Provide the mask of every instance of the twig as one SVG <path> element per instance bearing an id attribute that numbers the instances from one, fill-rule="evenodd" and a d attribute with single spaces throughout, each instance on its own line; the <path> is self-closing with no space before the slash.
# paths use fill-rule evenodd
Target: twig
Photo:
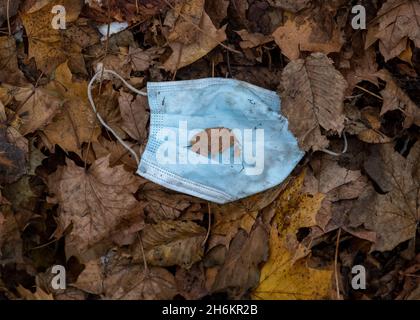
<path id="1" fill-rule="evenodd" d="M 211 214 L 210 203 L 208 203 L 208 228 L 206 236 L 202 243 L 203 248 L 204 247 L 209 237 L 211 228 Z"/>
<path id="2" fill-rule="evenodd" d="M 341 228 L 339 228 L 337 237 L 336 246 L 334 263 L 335 273 L 335 279 L 336 285 L 337 299 L 340 299 L 340 291 L 338 275 L 338 259 L 339 245 L 341 234 Z"/>
<path id="3" fill-rule="evenodd" d="M 10 37 L 12 34 L 11 30 L 10 17 L 10 0 L 7 0 L 6 7 L 7 22 L 9 35 Z"/>
<path id="4" fill-rule="evenodd" d="M 380 96 L 362 87 L 358 85 L 355 86 L 355 87 L 375 97 L 381 100 L 382 100 L 384 99 Z"/>

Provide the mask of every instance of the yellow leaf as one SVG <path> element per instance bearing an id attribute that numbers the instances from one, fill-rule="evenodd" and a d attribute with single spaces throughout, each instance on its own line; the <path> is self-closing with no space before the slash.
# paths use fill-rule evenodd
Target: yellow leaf
<path id="1" fill-rule="evenodd" d="M 252 295 L 254 299 L 286 300 L 299 299 L 306 300 L 327 298 L 331 289 L 332 270 L 320 270 L 309 267 L 308 262 L 305 257 L 311 252 L 297 241 L 296 235 L 299 229 L 303 227 L 308 227 L 316 225 L 316 215 L 320 208 L 325 195 L 320 193 L 313 196 L 301 193 L 304 177 L 303 173 L 293 182 L 289 188 L 285 190 L 279 198 L 277 212 L 270 233 L 270 255 L 268 260 L 261 270 L 260 282 L 258 286 L 254 291 Z"/>

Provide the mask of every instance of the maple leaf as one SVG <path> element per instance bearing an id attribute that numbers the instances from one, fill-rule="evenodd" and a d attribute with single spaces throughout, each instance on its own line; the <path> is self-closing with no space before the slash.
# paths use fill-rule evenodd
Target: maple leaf
<path id="1" fill-rule="evenodd" d="M 75 0 L 55 0 L 40 8 L 36 8 L 22 15 L 22 19 L 29 41 L 29 57 L 34 57 L 38 68 L 46 74 L 50 74 L 58 66 L 68 60 L 72 60 L 77 65 L 85 62 L 81 56 L 81 48 L 74 43 L 66 40 L 63 33 L 51 27 L 54 16 L 51 9 L 56 5 L 63 5 L 66 9 L 66 22 L 69 23 L 77 20 L 83 5 L 81 0 L 73 1 Z M 78 66 L 78 69 L 85 70 L 84 66 Z"/>
<path id="2" fill-rule="evenodd" d="M 327 298 L 331 289 L 332 270 L 320 270 L 309 267 L 308 263 L 304 257 L 308 255 L 310 251 L 299 243 L 297 239 L 297 233 L 300 228 L 309 227 L 316 225 L 316 217 L 325 196 L 320 192 L 314 196 L 301 193 L 305 174 L 301 174 L 280 196 L 278 200 L 278 206 L 276 216 L 270 232 L 270 254 L 268 260 L 264 265 L 262 269 L 258 287 L 252 293 L 253 298 L 258 299 L 275 299 L 288 300 L 301 299 L 305 300 Z"/>
<path id="3" fill-rule="evenodd" d="M 97 142 L 97 137 L 100 133 L 100 129 L 96 124 L 96 116 L 88 103 L 87 94 L 87 83 L 84 81 L 76 81 L 73 76 L 66 62 L 57 68 L 55 72 L 55 81 L 49 83 L 46 88 L 57 93 L 64 101 L 60 111 L 49 125 L 44 128 L 42 136 L 52 151 L 56 143 L 66 151 L 72 151 L 78 154 L 81 154 L 81 147 L 83 142 Z"/>
<path id="4" fill-rule="evenodd" d="M 377 235 L 375 244 L 372 249 L 382 251 L 392 250 L 399 244 L 414 237 L 420 220 L 419 202 L 420 196 L 420 173 L 419 169 L 420 151 L 420 143 L 418 142 L 411 148 L 410 153 L 406 159 L 401 155 L 394 151 L 393 144 L 385 144 L 379 146 L 380 157 L 379 162 L 375 165 L 383 168 L 381 179 L 386 180 L 380 184 L 388 184 L 388 192 L 385 194 L 374 194 L 373 199 L 370 206 L 366 207 L 366 211 L 360 219 L 364 220 L 364 224 L 367 229 L 375 231 Z"/>
<path id="5" fill-rule="evenodd" d="M 129 265 L 119 262 L 115 264 L 103 262 L 104 260 L 99 259 L 89 261 L 73 286 L 90 293 L 100 295 L 107 299 L 142 300 L 172 299 L 177 293 L 175 280 L 173 275 L 165 269 L 156 267 L 146 268 L 142 266 L 134 264 Z"/>
<path id="6" fill-rule="evenodd" d="M 312 148 L 315 151 L 325 148 L 328 144 L 328 140 L 321 134 L 320 127 L 334 132 L 340 134 L 344 128 L 344 121 L 343 106 L 344 94 L 347 84 L 344 78 L 333 66 L 333 62 L 325 55 L 321 53 L 316 53 L 303 60 L 298 60 L 290 62 L 283 71 L 280 89 L 282 97 L 282 113 L 289 119 L 289 127 L 293 134 L 297 137 L 299 144 L 303 150 L 307 151 Z"/>
<path id="7" fill-rule="evenodd" d="M 147 137 L 147 125 L 149 121 L 150 116 L 147 110 L 148 104 L 147 97 L 142 96 L 138 95 L 134 97 L 130 94 L 122 91 L 118 100 L 122 119 L 122 127 L 133 139 L 137 140 L 140 144 L 144 142 Z"/>
<path id="8" fill-rule="evenodd" d="M 22 135 L 26 135 L 44 127 L 51 122 L 54 117 L 59 111 L 63 103 L 61 99 L 55 93 L 44 88 L 33 88 L 31 87 L 22 89 L 19 96 L 15 98 L 23 104 L 18 110 L 18 115 L 23 123 L 19 126 L 19 130 Z"/>
<path id="9" fill-rule="evenodd" d="M 68 160 L 66 166 L 60 168 L 53 174 L 49 176 L 48 183 L 49 189 L 55 196 L 54 200 L 60 204 L 58 222 L 61 231 L 72 225 L 72 232 L 67 236 L 66 251 L 69 257 L 73 253 L 78 256 L 100 242 L 109 239 L 114 235 L 127 232 L 134 233 L 142 228 L 142 212 L 138 202 L 132 194 L 137 191 L 140 181 L 135 176 L 125 171 L 121 165 L 110 169 L 108 156 L 97 160 L 88 170 L 77 166 L 73 161 Z"/>
<path id="10" fill-rule="evenodd" d="M 380 40 L 380 44 L 379 48 L 386 61 L 398 56 L 407 48 L 408 39 L 411 39 L 417 47 L 420 47 L 420 3 L 416 0 L 407 0 L 403 1 L 399 0 L 387 0 L 378 13 L 378 20 L 376 28 L 372 28 L 372 32 L 374 32 L 374 37 Z"/>

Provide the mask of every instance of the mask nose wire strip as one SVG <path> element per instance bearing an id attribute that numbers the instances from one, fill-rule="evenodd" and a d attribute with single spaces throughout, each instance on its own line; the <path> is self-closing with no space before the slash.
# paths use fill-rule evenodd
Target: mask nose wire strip
<path id="1" fill-rule="evenodd" d="M 321 149 L 320 151 L 330 155 L 333 156 L 337 156 L 335 157 L 341 156 L 341 155 L 346 153 L 348 148 L 348 144 L 347 137 L 345 131 L 343 131 L 344 145 L 343 151 L 342 151 L 340 155 L 340 153 L 336 153 L 327 149 Z"/>
<path id="2" fill-rule="evenodd" d="M 95 105 L 92 94 L 92 88 L 94 84 L 98 77 L 104 74 L 111 74 L 113 75 L 122 81 L 124 85 L 132 91 L 138 94 L 143 96 L 147 96 L 146 92 L 138 90 L 131 85 L 123 78 L 117 73 L 111 70 L 104 69 L 97 72 L 93 77 L 90 82 L 88 86 L 88 98 L 92 108 L 98 119 L 103 126 L 114 135 L 114 136 L 121 144 L 121 145 L 131 153 L 138 165 L 140 161 L 139 157 L 136 153 L 113 129 L 106 123 L 98 112 Z"/>

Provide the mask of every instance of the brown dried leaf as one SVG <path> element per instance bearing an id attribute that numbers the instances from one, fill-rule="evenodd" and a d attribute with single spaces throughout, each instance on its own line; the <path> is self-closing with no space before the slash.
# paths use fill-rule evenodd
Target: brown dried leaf
<path id="1" fill-rule="evenodd" d="M 19 132 L 23 135 L 33 132 L 44 127 L 49 124 L 60 109 L 63 103 L 63 101 L 55 93 L 44 88 L 25 88 L 28 92 L 29 97 L 28 98 L 24 95 L 25 100 L 20 100 L 19 96 L 15 98 L 23 105 L 18 109 L 18 114 L 23 124 L 19 128 Z"/>
<path id="2" fill-rule="evenodd" d="M 143 190 L 142 195 L 147 202 L 145 208 L 145 212 L 147 215 L 147 217 L 155 222 L 166 220 L 174 220 L 178 218 L 182 213 L 182 212 L 192 205 L 189 197 L 182 194 L 177 193 L 171 194 L 166 192 L 162 190 Z"/>
<path id="3" fill-rule="evenodd" d="M 133 195 L 137 190 L 140 182 L 135 176 L 127 172 L 121 166 L 109 168 L 109 156 L 98 160 L 87 170 L 78 166 L 68 159 L 66 167 L 61 167 L 53 174 L 49 176 L 48 185 L 51 192 L 55 194 L 55 200 L 60 204 L 58 223 L 62 230 L 73 224 L 72 232 L 67 236 L 66 245 L 66 252 L 69 258 L 72 253 L 80 255 L 99 242 L 109 239 L 111 236 L 124 234 L 127 232 L 134 233 L 142 228 L 142 211 Z"/>
<path id="4" fill-rule="evenodd" d="M 227 17 L 227 13 L 230 1 L 228 0 L 213 0 L 211 1 L 205 1 L 205 12 L 209 12 L 208 13 L 212 21 L 216 27 L 220 27 L 223 20 Z"/>
<path id="5" fill-rule="evenodd" d="M 272 36 L 267 36 L 260 33 L 249 33 L 247 30 L 243 29 L 244 30 L 236 31 L 237 34 L 239 34 L 243 41 L 239 42 L 242 49 L 252 48 L 257 47 L 270 42 L 274 40 Z"/>
<path id="6" fill-rule="evenodd" d="M 17 85 L 21 85 L 26 82 L 22 72 L 18 67 L 18 64 L 16 48 L 16 42 L 15 38 L 11 37 L 0 37 L 0 82 L 6 82 L 10 84 Z"/>
<path id="7" fill-rule="evenodd" d="M 242 296 L 250 289 L 255 287 L 258 283 L 260 274 L 259 269 L 260 263 L 266 260 L 268 256 L 268 232 L 262 223 L 258 222 L 252 232 L 248 235 L 245 230 L 240 230 L 232 241 L 226 256 L 224 264 L 220 267 L 212 287 L 212 292 L 227 291 L 231 298 L 237 298 Z"/>
<path id="8" fill-rule="evenodd" d="M 321 53 L 316 53 L 303 60 L 299 60 L 289 63 L 284 70 L 282 76 L 281 92 L 283 101 L 282 104 L 282 112 L 288 118 L 290 129 L 298 139 L 300 147 L 307 152 L 311 148 L 315 151 L 325 148 L 328 144 L 328 140 L 321 134 L 320 127 L 334 132 L 340 134 L 344 128 L 344 121 L 343 106 L 344 94 L 347 84 L 344 78 L 333 66 L 333 62 L 325 55 Z"/>
<path id="9" fill-rule="evenodd" d="M 144 142 L 147 137 L 147 125 L 149 121 L 150 115 L 148 111 L 148 104 L 147 97 L 142 96 L 138 95 L 135 97 L 128 93 L 121 91 L 120 96 L 118 100 L 122 119 L 123 118 L 122 127 L 132 138 L 136 140 L 141 144 Z"/>
<path id="10" fill-rule="evenodd" d="M 226 26 L 219 29 L 216 28 L 207 14 L 204 11 L 199 26 L 199 30 L 195 30 L 197 37 L 196 41 L 189 44 L 184 44 L 180 42 L 170 42 L 170 46 L 173 52 L 171 56 L 166 60 L 163 66 L 165 70 L 173 72 L 186 66 L 196 61 L 204 56 L 214 49 L 218 44 L 228 39 L 225 32 Z M 191 29 L 195 28 L 190 24 L 188 33 L 191 33 Z"/>
<path id="11" fill-rule="evenodd" d="M 295 60 L 299 58 L 301 51 L 320 52 L 327 54 L 334 52 L 339 52 L 344 42 L 341 32 L 336 25 L 332 32 L 329 39 L 318 38 L 319 28 L 324 27 L 319 25 L 313 19 L 306 19 L 302 21 L 295 20 L 288 20 L 283 27 L 282 25 L 274 31 L 273 36 L 275 41 L 282 51 L 283 54 L 291 60 Z"/>
<path id="12" fill-rule="evenodd" d="M 404 114 L 406 118 L 404 124 L 404 128 L 409 128 L 413 123 L 420 126 L 420 109 L 410 98 L 398 85 L 395 81 L 392 76 L 387 70 L 383 69 L 377 73 L 378 77 L 387 82 L 385 89 L 381 91 L 381 94 L 384 99 L 383 106 L 382 105 L 381 115 L 393 110 L 400 110 Z"/>
<path id="13" fill-rule="evenodd" d="M 147 225 L 142 232 L 142 238 L 144 246 L 146 258 L 149 264 L 160 266 L 169 266 L 178 265 L 188 268 L 201 259 L 203 255 L 203 249 L 202 245 L 206 234 L 206 230 L 193 222 L 189 221 L 162 221 L 157 224 Z"/>
<path id="14" fill-rule="evenodd" d="M 143 267 L 135 264 L 126 265 L 120 264 L 113 266 L 104 265 L 102 260 L 92 260 L 87 263 L 84 270 L 79 276 L 76 283 L 72 284 L 76 287 L 90 293 L 101 295 L 106 299 L 121 300 L 166 300 L 171 299 L 177 294 L 174 276 L 168 271 L 162 268 L 153 267 L 145 270 Z"/>
<path id="15" fill-rule="evenodd" d="M 380 50 L 386 61 L 398 56 L 407 48 L 408 39 L 411 39 L 414 43 L 416 47 L 420 47 L 420 2 L 417 0 L 407 0 L 403 1 L 399 0 L 388 0 L 378 12 L 378 29 L 375 35 L 376 38 L 380 40 Z"/>
<path id="16" fill-rule="evenodd" d="M 83 142 L 96 142 L 97 138 L 100 133 L 100 129 L 96 124 L 96 116 L 93 112 L 87 98 L 87 83 L 84 81 L 79 81 L 75 80 L 67 64 L 66 63 L 59 66 L 55 72 L 55 80 L 48 85 L 48 89 L 59 94 L 65 102 L 62 107 L 61 111 L 43 131 L 45 140 L 53 151 L 55 144 L 59 145 L 66 151 L 72 151 L 80 155 Z"/>
<path id="17" fill-rule="evenodd" d="M 269 4 L 276 7 L 279 7 L 285 10 L 295 13 L 302 10 L 310 7 L 312 0 L 268 0 Z"/>
<path id="18" fill-rule="evenodd" d="M 11 183 L 17 181 L 22 175 L 26 173 L 26 152 L 8 138 L 6 128 L 0 123 L 0 184 L 7 183 Z"/>
<path id="19" fill-rule="evenodd" d="M 154 267 L 146 270 L 139 266 L 131 265 L 130 266 L 110 275 L 105 279 L 104 283 L 105 297 L 109 299 L 138 300 L 167 300 L 172 299 L 177 294 L 174 276 L 166 269 Z"/>
<path id="20" fill-rule="evenodd" d="M 377 194 L 376 211 L 371 217 L 365 225 L 368 229 L 373 230 L 377 233 L 377 240 L 372 250 L 384 251 L 391 250 L 400 243 L 415 237 L 417 227 L 420 220 L 419 202 L 420 192 L 420 178 L 418 170 L 420 158 L 420 144 L 418 141 L 412 148 L 409 155 L 406 159 L 395 151 L 392 144 L 380 145 L 380 151 L 385 170 L 383 173 L 389 182 L 392 190 L 385 195 Z"/>
<path id="21" fill-rule="evenodd" d="M 6 204 L 6 199 L 0 196 L 0 261 L 0 265 L 5 265 L 11 263 L 23 264 L 23 242 L 21 237 L 21 233 L 17 222 L 10 205 Z"/>
<path id="22" fill-rule="evenodd" d="M 235 237 L 239 230 L 244 230 L 248 234 L 250 233 L 252 228 L 256 221 L 258 211 L 249 211 L 245 208 L 238 205 L 238 202 L 225 205 L 215 205 L 211 206 L 211 213 L 213 217 L 213 223 L 208 245 L 208 250 L 209 250 L 218 245 L 225 245 L 228 249 L 232 239 Z"/>

